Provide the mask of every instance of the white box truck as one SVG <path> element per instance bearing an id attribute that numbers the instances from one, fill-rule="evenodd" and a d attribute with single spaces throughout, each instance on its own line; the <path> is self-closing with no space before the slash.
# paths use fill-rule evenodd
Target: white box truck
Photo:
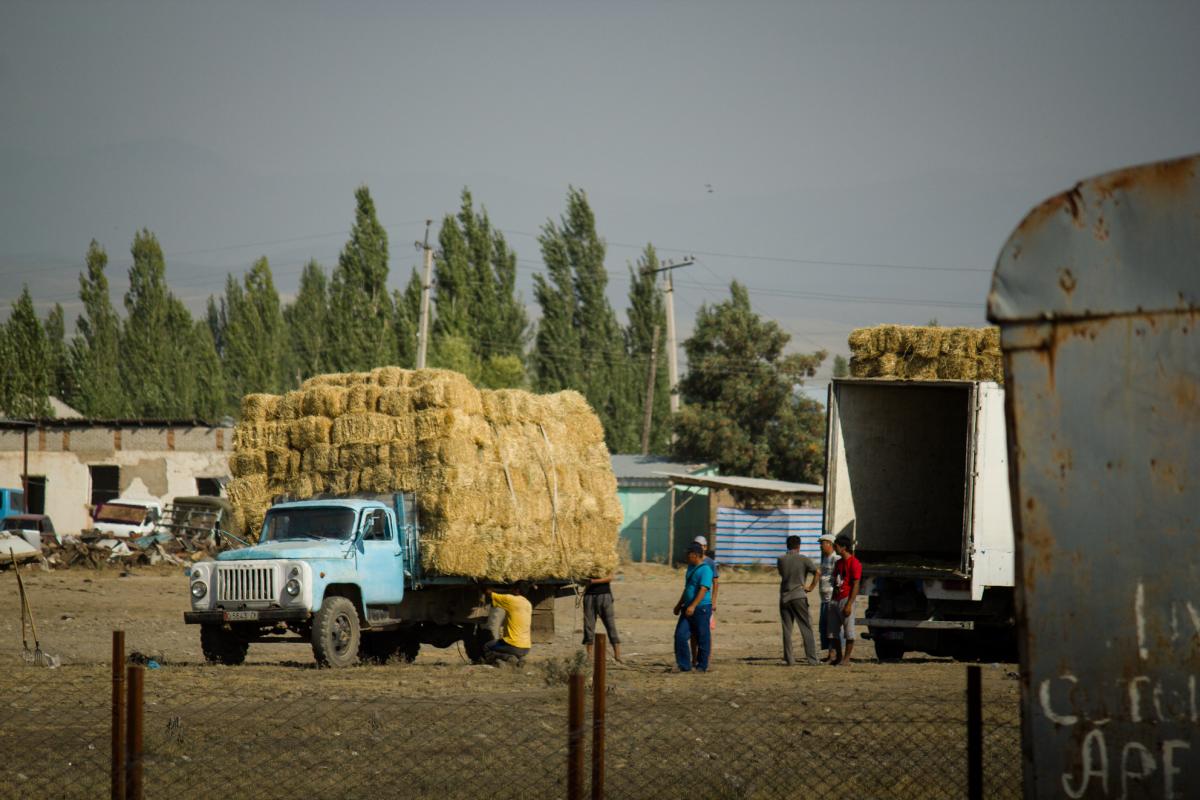
<path id="1" fill-rule="evenodd" d="M 865 623 L 879 659 L 893 660 L 912 650 L 964 660 L 1015 660 L 1014 541 L 1009 489 L 1003 388 L 992 382 L 945 380 L 911 381 L 870 379 L 835 379 L 829 389 L 826 482 L 823 526 L 825 533 L 850 535 L 864 567 L 863 595 L 869 597 Z"/>

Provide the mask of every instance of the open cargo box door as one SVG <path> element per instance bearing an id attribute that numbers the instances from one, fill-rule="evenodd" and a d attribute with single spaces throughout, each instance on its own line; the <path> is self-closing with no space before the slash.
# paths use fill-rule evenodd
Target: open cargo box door
<path id="1" fill-rule="evenodd" d="M 823 530 L 834 535 L 845 533 L 854 538 L 865 570 L 874 575 L 901 575 L 911 577 L 966 577 L 971 565 L 974 496 L 968 480 L 975 470 L 974 423 L 977 399 L 975 383 L 967 381 L 888 381 L 868 379 L 835 379 L 830 388 L 826 491 Z"/>

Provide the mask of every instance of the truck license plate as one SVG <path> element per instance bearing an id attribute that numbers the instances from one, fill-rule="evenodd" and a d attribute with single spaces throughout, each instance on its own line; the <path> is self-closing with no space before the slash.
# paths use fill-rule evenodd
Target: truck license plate
<path id="1" fill-rule="evenodd" d="M 258 611 L 226 611 L 224 614 L 224 621 L 254 621 L 258 619 Z"/>

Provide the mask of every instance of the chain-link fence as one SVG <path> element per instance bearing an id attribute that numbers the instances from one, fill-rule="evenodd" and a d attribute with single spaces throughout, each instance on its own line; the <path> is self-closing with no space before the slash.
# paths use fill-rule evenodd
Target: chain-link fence
<path id="1" fill-rule="evenodd" d="M 143 673 L 142 776 L 145 797 L 305 798 L 542 798 L 568 795 L 568 691 L 564 675 L 547 671 L 545 685 L 520 682 L 482 687 L 481 667 L 443 667 L 435 686 L 427 667 L 411 666 L 334 670 L 199 667 L 148 669 Z M 605 796 L 615 798 L 967 797 L 967 711 L 965 687 L 949 693 L 913 685 L 905 691 L 838 687 L 837 681 L 790 683 L 787 688 L 730 688 L 700 675 L 640 675 L 636 682 L 610 670 L 605 692 L 604 758 Z M 8 664 L 0 672 L 0 761 L 5 768 L 0 797 L 94 798 L 110 795 L 112 670 L 104 666 L 47 668 Z M 1015 684 L 1000 670 L 989 670 L 983 684 L 983 784 L 986 797 L 1020 797 L 1020 738 Z M 588 688 L 583 732 L 584 797 L 587 793 L 593 736 L 592 691 Z"/>

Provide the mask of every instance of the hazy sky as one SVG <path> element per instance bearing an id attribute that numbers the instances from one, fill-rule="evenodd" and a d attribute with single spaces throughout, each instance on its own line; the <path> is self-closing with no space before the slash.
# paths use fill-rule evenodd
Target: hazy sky
<path id="1" fill-rule="evenodd" d="M 620 314 L 626 308 L 626 264 L 650 241 L 668 258 L 694 252 L 699 263 L 678 273 L 677 313 L 685 335 L 699 304 L 723 300 L 732 277 L 750 285 L 754 306 L 793 334 L 794 348 L 843 351 L 850 328 L 878 322 L 980 324 L 993 262 L 1004 239 L 1031 205 L 1093 173 L 1200 150 L 1200 3 L 1105 2 L 571 3 L 28 3 L 0 0 L 0 300 L 5 308 L 27 282 L 43 311 L 57 300 L 74 319 L 83 253 L 94 236 L 110 251 L 110 280 L 122 290 L 134 230 L 155 230 L 166 252 L 170 285 L 195 309 L 260 255 L 268 255 L 282 294 L 294 292 L 301 266 L 311 256 L 331 268 L 352 221 L 354 187 L 368 183 L 391 238 L 392 283 L 399 287 L 417 261 L 424 219 L 455 210 L 462 187 L 468 185 L 519 254 L 521 288 L 528 303 L 540 254 L 531 233 L 560 212 L 569 183 L 586 189 L 609 247 L 610 298 Z"/>

